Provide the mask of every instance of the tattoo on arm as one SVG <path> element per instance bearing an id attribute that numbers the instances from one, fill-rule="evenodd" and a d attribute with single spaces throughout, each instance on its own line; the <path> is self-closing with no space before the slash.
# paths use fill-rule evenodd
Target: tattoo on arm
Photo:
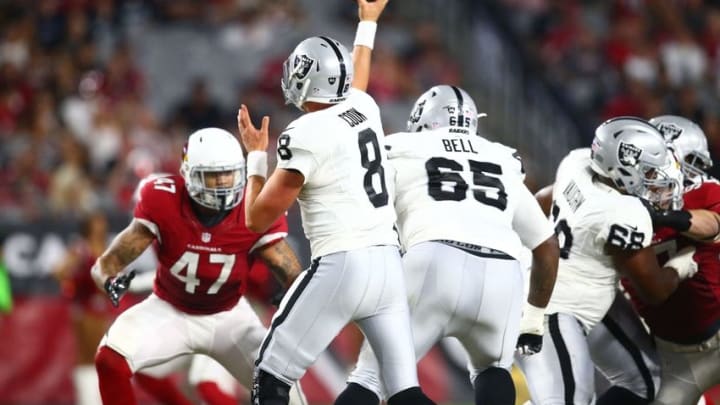
<path id="1" fill-rule="evenodd" d="M 256 253 L 270 269 L 277 280 L 286 288 L 290 285 L 302 270 L 299 260 L 290 246 L 284 239 L 276 243 L 259 249 Z"/>
<path id="2" fill-rule="evenodd" d="M 101 257 L 103 268 L 108 274 L 115 275 L 117 274 L 140 255 L 152 242 L 156 236 L 146 227 L 134 219 L 133 222 L 113 239 L 110 246 Z"/>

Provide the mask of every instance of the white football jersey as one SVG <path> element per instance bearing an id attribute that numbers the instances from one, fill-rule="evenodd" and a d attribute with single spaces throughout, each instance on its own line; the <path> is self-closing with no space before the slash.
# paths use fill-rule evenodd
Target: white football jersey
<path id="1" fill-rule="evenodd" d="M 614 299 L 619 275 L 613 265 L 612 257 L 604 253 L 606 244 L 629 250 L 642 249 L 651 243 L 653 230 L 650 215 L 637 197 L 622 194 L 616 190 L 596 180 L 594 173 L 590 168 L 590 148 L 583 148 L 572 151 L 563 160 L 558 168 L 553 190 L 553 201 L 552 216 L 555 222 L 561 249 L 561 255 L 556 282 L 548 309 L 548 313 L 560 312 L 572 314 L 581 321 L 587 332 L 603 318 Z"/>
<path id="2" fill-rule="evenodd" d="M 469 133 L 465 130 L 446 127 L 428 131 L 394 134 L 387 138 L 389 164 L 393 170 L 396 195 L 395 202 L 398 219 L 398 227 L 402 243 L 406 249 L 421 242 L 436 240 L 451 240 L 499 250 L 515 258 L 519 258 L 522 245 L 532 249 L 552 235 L 553 231 L 552 225 L 544 215 L 536 200 L 523 183 L 524 175 L 520 161 L 516 157 L 513 149 Z"/>
<path id="3" fill-rule="evenodd" d="M 393 228 L 395 213 L 388 187 L 384 165 L 386 161 L 383 130 L 378 106 L 368 94 L 352 88 L 347 100 L 322 110 L 305 114 L 288 125 L 278 139 L 277 168 L 296 170 L 303 174 L 305 183 L 298 197 L 305 234 L 310 241 L 313 258 L 336 252 L 377 245 L 398 245 L 397 235 Z"/>

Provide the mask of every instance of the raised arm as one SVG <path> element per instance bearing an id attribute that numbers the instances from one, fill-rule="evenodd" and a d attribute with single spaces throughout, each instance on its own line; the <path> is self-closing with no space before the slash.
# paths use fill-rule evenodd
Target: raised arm
<path id="1" fill-rule="evenodd" d="M 299 194 L 304 183 L 304 176 L 296 171 L 277 168 L 266 182 L 267 172 L 267 156 L 269 117 L 263 117 L 261 128 L 257 129 L 252 123 L 247 106 L 242 105 L 238 113 L 238 125 L 243 144 L 248 152 L 247 161 L 247 183 L 244 196 L 246 226 L 254 232 L 263 233 L 282 215 L 289 209 Z"/>
<path id="2" fill-rule="evenodd" d="M 256 250 L 254 254 L 264 262 L 272 272 L 274 276 L 282 285 L 286 289 L 289 287 L 302 270 L 301 265 L 295 253 L 284 238 L 278 242 L 268 246 L 264 246 Z"/>
<path id="3" fill-rule="evenodd" d="M 359 21 L 354 43 L 353 56 L 353 60 L 354 74 L 352 83 L 352 87 L 363 91 L 367 90 L 370 75 L 371 57 L 378 20 L 389 0 L 382 0 L 372 1 L 364 0 L 358 0 L 358 9 Z"/>

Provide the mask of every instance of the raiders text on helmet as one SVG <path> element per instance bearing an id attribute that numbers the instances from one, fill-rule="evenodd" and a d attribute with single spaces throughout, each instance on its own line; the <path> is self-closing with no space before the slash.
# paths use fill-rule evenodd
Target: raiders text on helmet
<path id="1" fill-rule="evenodd" d="M 478 113 L 474 102 L 467 92 L 455 86 L 439 85 L 431 88 L 419 97 L 414 106 L 407 124 L 407 132 L 416 132 L 425 129 L 434 129 L 442 127 L 454 127 L 472 134 L 476 134 Z"/>

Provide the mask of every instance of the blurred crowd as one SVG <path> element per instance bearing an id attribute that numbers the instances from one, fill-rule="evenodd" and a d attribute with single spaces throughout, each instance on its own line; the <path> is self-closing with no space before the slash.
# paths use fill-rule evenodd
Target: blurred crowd
<path id="1" fill-rule="evenodd" d="M 542 71 L 545 77 L 587 122 L 591 128 L 608 117 L 630 115 L 648 118 L 663 114 L 678 114 L 701 124 L 708 138 L 714 159 L 720 159 L 720 116 L 718 108 L 720 97 L 720 2 L 709 0 L 589 0 L 503 0 L 515 30 L 523 41 L 526 51 Z M 589 143 L 591 132 L 584 135 Z"/>
<path id="2" fill-rule="evenodd" d="M 186 83 L 174 84 L 187 88 L 184 97 L 173 101 L 162 116 L 151 108 L 148 77 L 134 46 L 141 39 L 132 33 L 139 21 L 157 28 L 182 26 L 197 30 L 211 30 L 231 26 L 241 40 L 272 49 L 274 27 L 290 24 L 320 35 L 315 26 L 308 27 L 307 12 L 296 0 L 216 0 L 204 2 L 189 0 L 9 0 L 0 3 L 0 190 L 0 221 L 21 223 L 49 217 L 76 219 L 96 210 L 128 212 L 138 180 L 151 172 L 177 172 L 185 139 L 195 129 L 207 126 L 220 126 L 236 132 L 235 117 L 238 105 L 226 106 L 216 100 L 209 88 L 213 77 L 197 77 Z M 372 77 L 369 89 L 380 103 L 406 103 L 408 114 L 412 101 L 426 88 L 439 83 L 461 84 L 460 69 L 445 52 L 438 29 L 434 24 L 404 21 L 390 9 L 385 31 L 405 33 L 403 39 L 376 47 Z M 226 84 L 239 89 L 238 100 L 250 105 L 256 115 L 266 114 L 292 117 L 292 111 L 284 104 L 279 86 L 283 58 L 271 51 L 252 81 Z M 334 17 L 340 20 L 356 20 L 356 10 L 349 2 Z M 289 122 L 280 120 L 273 129 L 276 133 Z"/>

